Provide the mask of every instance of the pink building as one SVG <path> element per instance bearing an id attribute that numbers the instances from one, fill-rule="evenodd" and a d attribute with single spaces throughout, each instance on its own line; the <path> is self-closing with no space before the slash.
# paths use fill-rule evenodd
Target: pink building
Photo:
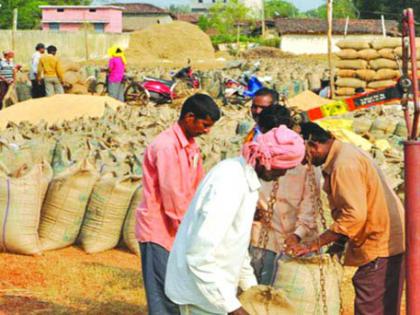
<path id="1" fill-rule="evenodd" d="M 42 10 L 42 29 L 52 31 L 77 31 L 83 29 L 83 25 L 86 23 L 92 24 L 96 32 L 122 33 L 122 10 L 125 8 L 118 6 L 39 6 Z"/>

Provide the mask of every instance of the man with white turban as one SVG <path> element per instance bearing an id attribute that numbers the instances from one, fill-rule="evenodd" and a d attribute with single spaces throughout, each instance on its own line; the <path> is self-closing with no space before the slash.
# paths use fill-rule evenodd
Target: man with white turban
<path id="1" fill-rule="evenodd" d="M 237 287 L 246 290 L 257 284 L 248 253 L 252 224 L 258 198 L 259 180 L 272 181 L 285 174 L 288 170 L 300 164 L 304 157 L 305 151 L 303 139 L 297 134 L 284 126 L 282 126 L 262 135 L 254 141 L 244 145 L 242 156 L 222 161 L 213 168 L 201 183 L 180 226 L 169 258 L 165 282 L 165 293 L 172 301 L 180 306 L 181 314 L 198 315 L 206 314 L 213 315 L 225 314 L 240 315 L 248 314 L 242 307 L 237 297 Z"/>

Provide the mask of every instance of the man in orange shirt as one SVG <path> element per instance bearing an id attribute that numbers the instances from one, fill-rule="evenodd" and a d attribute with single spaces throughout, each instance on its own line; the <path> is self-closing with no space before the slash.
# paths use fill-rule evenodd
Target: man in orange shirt
<path id="1" fill-rule="evenodd" d="M 220 117 L 220 112 L 216 104 L 211 97 L 203 94 L 195 94 L 186 100 L 182 108 L 179 120 L 171 127 L 163 132 L 146 148 L 143 164 L 143 200 L 136 212 L 136 237 L 140 244 L 143 276 L 149 311 L 149 315 L 174 315 L 179 314 L 178 306 L 171 302 L 164 293 L 164 285 L 167 261 L 179 226 L 200 182 L 204 175 L 201 155 L 194 138 L 208 133 L 213 125 Z"/>
<path id="2" fill-rule="evenodd" d="M 401 297 L 403 285 L 404 222 L 403 217 L 404 208 L 401 202 L 388 183 L 386 177 L 369 155 L 353 145 L 336 140 L 326 131 L 316 124 L 312 123 L 305 123 L 301 125 L 303 138 L 307 141 L 307 153 L 314 165 L 323 167 L 323 173 L 325 180 L 324 189 L 328 195 L 334 221 L 330 228 L 320 235 L 319 239 L 309 244 L 308 248 L 296 245 L 289 248 L 298 255 L 319 251 L 320 247 L 336 242 L 344 237 L 348 238 L 348 245 L 345 254 L 345 265 L 359 267 L 353 279 L 356 294 L 355 305 L 355 315 L 361 315 L 400 314 Z"/>

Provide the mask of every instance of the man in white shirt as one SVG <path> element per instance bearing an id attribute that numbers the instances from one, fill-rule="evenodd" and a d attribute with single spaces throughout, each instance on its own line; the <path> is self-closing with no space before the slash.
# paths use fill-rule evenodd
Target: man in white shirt
<path id="1" fill-rule="evenodd" d="M 180 226 L 169 258 L 165 282 L 165 293 L 175 303 L 179 305 L 183 315 L 200 315 L 204 314 L 217 315 L 244 315 L 248 314 L 242 307 L 237 297 L 237 287 L 246 290 L 257 284 L 250 262 L 248 251 L 252 224 L 260 186 L 259 178 L 268 181 L 276 180 L 290 169 L 300 164 L 304 156 L 305 149 L 303 139 L 284 125 L 256 138 L 256 141 L 245 144 L 243 150 L 243 156 L 222 161 L 213 168 L 201 183 Z"/>
<path id="2" fill-rule="evenodd" d="M 43 83 L 38 81 L 37 78 L 37 72 L 38 66 L 40 59 L 45 52 L 45 45 L 41 43 L 38 43 L 35 48 L 36 52 L 33 55 L 31 61 L 31 70 L 29 74 L 29 77 L 31 81 L 32 85 L 32 89 L 31 94 L 32 94 L 32 98 L 37 98 L 44 97 L 45 95 L 45 87 Z"/>

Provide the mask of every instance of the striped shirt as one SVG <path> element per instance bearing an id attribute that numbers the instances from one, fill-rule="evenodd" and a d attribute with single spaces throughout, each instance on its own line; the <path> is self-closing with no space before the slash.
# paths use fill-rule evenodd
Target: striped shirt
<path id="1" fill-rule="evenodd" d="M 13 61 L 1 60 L 0 63 L 0 77 L 2 77 L 6 79 L 7 80 L 13 80 L 14 76 L 14 66 L 15 68 Z"/>

